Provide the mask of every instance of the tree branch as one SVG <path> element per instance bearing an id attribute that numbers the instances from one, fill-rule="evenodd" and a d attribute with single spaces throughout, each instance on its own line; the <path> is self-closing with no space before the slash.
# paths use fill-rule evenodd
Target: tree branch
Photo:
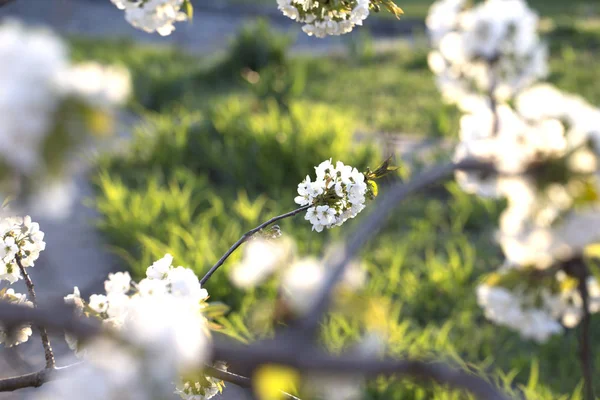
<path id="1" fill-rule="evenodd" d="M 30 323 L 45 326 L 48 330 L 60 332 L 66 331 L 82 339 L 90 338 L 99 334 L 102 332 L 100 323 L 91 319 L 77 317 L 73 311 L 72 307 L 62 303 L 57 306 L 45 306 L 34 308 L 2 302 L 0 302 L 0 321 L 6 326 L 10 327 Z"/>
<path id="2" fill-rule="evenodd" d="M 64 367 L 54 368 L 46 368 L 40 371 L 13 377 L 0 379 L 0 392 L 7 392 L 29 387 L 40 387 L 45 383 L 54 380 L 66 377 L 67 373 L 74 367 L 82 363 L 76 363 Z"/>
<path id="3" fill-rule="evenodd" d="M 242 244 L 255 234 L 266 227 L 280 220 L 290 217 L 294 216 L 306 210 L 311 207 L 311 205 L 307 205 L 282 215 L 277 216 L 272 218 L 253 229 L 247 232 L 236 242 L 230 248 L 205 275 L 200 281 L 203 286 L 214 273 L 235 250 Z"/>
<path id="4" fill-rule="evenodd" d="M 396 184 L 387 190 L 373 205 L 373 211 L 355 231 L 348 240 L 341 254 L 333 255 L 333 261 L 326 262 L 326 271 L 331 271 L 327 277 L 321 289 L 318 293 L 313 307 L 299 323 L 305 331 L 314 332 L 318 325 L 321 318 L 328 307 L 329 300 L 332 289 L 343 275 L 346 266 L 359 251 L 362 246 L 381 229 L 388 215 L 397 205 L 411 194 L 449 176 L 458 168 L 475 167 L 470 164 L 444 164 L 420 174 L 409 182 Z"/>
<path id="5" fill-rule="evenodd" d="M 326 354 L 316 348 L 298 350 L 298 346 L 288 340 L 279 338 L 246 346 L 229 341 L 216 341 L 214 345 L 214 358 L 221 360 L 234 360 L 239 364 L 251 369 L 263 364 L 276 364 L 289 366 L 304 371 L 312 371 L 373 377 L 381 375 L 391 375 L 397 377 L 406 377 L 421 380 L 432 381 L 451 388 L 469 391 L 481 399 L 490 400 L 507 400 L 509 399 L 489 382 L 482 378 L 460 369 L 450 367 L 441 363 L 437 363 L 406 359 L 381 359 L 353 354 L 343 354 L 338 356 Z"/>
<path id="6" fill-rule="evenodd" d="M 337 356 L 326 354 L 316 348 L 300 348 L 291 339 L 296 337 L 286 336 L 246 346 L 230 341 L 214 340 L 213 351 L 214 359 L 245 366 L 253 369 L 265 363 L 286 365 L 303 370 L 307 370 L 369 376 L 390 375 L 428 380 L 457 389 L 468 390 L 480 398 L 487 400 L 507 400 L 508 398 L 486 380 L 470 373 L 441 364 L 407 359 L 390 359 L 382 360 L 371 357 L 366 358 L 355 354 Z M 6 303 L 0 305 L 0 321 L 7 325 L 16 325 L 26 323 L 44 324 L 50 330 L 62 331 L 66 330 L 83 339 L 102 333 L 100 325 L 76 316 L 71 308 L 65 306 L 53 308 L 33 308 Z M 34 386 L 37 382 L 45 383 L 26 374 L 27 378 L 9 378 L 13 389 L 5 389 L 9 385 L 1 383 L 3 390 L 13 390 L 23 387 L 21 382 L 26 382 Z M 248 384 L 247 378 L 233 374 L 225 375 L 223 371 L 217 372 L 209 369 L 209 374 L 214 371 L 218 378 L 226 377 L 238 384 Z M 53 374 L 47 376 L 41 375 L 45 379 L 53 379 Z"/>
<path id="7" fill-rule="evenodd" d="M 0 0 L 0 7 L 2 7 L 16 0 Z"/>
<path id="8" fill-rule="evenodd" d="M 37 327 L 40 333 L 42 344 L 44 348 L 44 352 L 46 364 L 46 369 L 53 369 L 55 366 L 55 359 L 49 338 L 46 329 L 43 325 L 38 325 Z M 38 306 L 33 283 L 30 277 L 23 266 L 21 261 L 20 256 L 16 255 L 15 258 L 17 264 L 23 276 L 30 295 L 31 301 L 33 303 L 34 307 Z"/>
<path id="9" fill-rule="evenodd" d="M 589 295 L 587 287 L 587 279 L 589 276 L 589 271 L 583 259 L 580 264 L 581 271 L 579 275 L 578 291 L 582 299 L 583 316 L 579 334 L 581 334 L 579 343 L 580 347 L 580 359 L 584 382 L 584 395 L 586 400 L 595 400 L 594 390 L 593 367 L 591 343 L 590 331 L 591 315 L 589 309 Z"/>

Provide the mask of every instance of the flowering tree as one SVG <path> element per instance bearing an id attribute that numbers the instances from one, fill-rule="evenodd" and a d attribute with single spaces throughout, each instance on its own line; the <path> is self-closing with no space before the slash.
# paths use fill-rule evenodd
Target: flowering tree
<path id="1" fill-rule="evenodd" d="M 322 316 L 339 306 L 335 294 L 358 287 L 364 278 L 351 263 L 362 246 L 380 230 L 389 213 L 410 195 L 453 175 L 466 192 L 486 197 L 505 198 L 508 204 L 500 218 L 497 238 L 507 261 L 478 287 L 476 295 L 489 320 L 519 331 L 524 338 L 540 341 L 581 323 L 581 361 L 587 400 L 594 399 L 589 330 L 590 314 L 600 310 L 600 288 L 589 267 L 590 247 L 600 240 L 600 232 L 594 224 L 598 219 L 598 174 L 600 111 L 579 98 L 537 81 L 546 75 L 546 50 L 537 33 L 537 15 L 521 0 L 487 0 L 469 8 L 463 0 L 440 0 L 433 5 L 427 20 L 433 48 L 428 60 L 444 98 L 464 111 L 453 162 L 424 171 L 406 183 L 394 183 L 380 197 L 376 181 L 394 169 L 387 160 L 374 170 L 360 171 L 340 161 L 325 160 L 298 185 L 297 209 L 266 221 L 243 235 L 200 280 L 191 269 L 175 265 L 169 253 L 148 267 L 145 278 L 135 283 L 126 271 L 108 275 L 104 293 L 82 298 L 77 286 L 60 307 L 37 304 L 30 270 L 45 248 L 44 235 L 30 217 L 3 216 L 0 220 L 0 278 L 10 284 L 24 278 L 29 295 L 5 289 L 0 292 L 0 343 L 8 347 L 28 341 L 36 328 L 43 344 L 46 366 L 39 372 L 0 380 L 0 392 L 41 385 L 56 378 L 68 378 L 39 390 L 33 397 L 44 399 L 118 398 L 131 399 L 166 398 L 174 392 L 185 399 L 208 399 L 219 393 L 226 382 L 252 387 L 261 398 L 296 398 L 288 392 L 300 372 L 343 375 L 345 391 L 356 387 L 360 377 L 387 375 L 412 377 L 470 391 L 481 399 L 506 399 L 506 395 L 483 378 L 450 366 L 421 360 L 379 357 L 368 337 L 363 351 L 331 355 L 322 350 L 315 339 Z M 28 32 L 14 22 L 0 28 L 0 53 L 29 64 L 9 68 L 0 86 L 21 94 L 14 85 L 26 85 L 28 96 L 13 103 L 0 96 L 2 145 L 0 151 L 7 178 L 5 193 L 16 194 L 15 204 L 29 210 L 33 198 L 48 201 L 47 195 L 39 194 L 40 185 L 51 180 L 50 170 L 65 179 L 64 153 L 57 156 L 55 144 L 81 145 L 80 134 L 106 133 L 114 107 L 126 99 L 130 85 L 126 72 L 96 65 L 70 66 L 60 40 L 46 32 Z M 215 320 L 226 311 L 219 303 L 211 303 L 204 285 L 242 244 L 245 252 L 241 262 L 229 268 L 234 284 L 249 289 L 272 274 L 280 274 L 281 299 L 287 324 L 272 337 L 248 345 L 214 336 L 221 328 Z M 303 32 L 319 37 L 347 33 L 382 5 L 397 16 L 403 12 L 389 0 L 277 0 L 278 8 L 287 16 L 304 24 Z M 275 223 L 302 213 L 317 234 L 325 229 L 335 229 L 368 207 L 372 210 L 342 244 L 336 246 L 321 260 L 295 257 L 291 240 L 281 237 Z M 134 27 L 164 35 L 173 32 L 173 23 L 192 17 L 191 4 L 186 0 L 113 1 Z M 64 332 L 66 341 L 82 362 L 57 368 L 47 330 Z M 15 104 L 28 111 L 31 121 L 17 121 L 10 107 Z M 227 371 L 229 364 L 253 373 L 250 378 Z M 341 389 L 318 394 L 325 398 L 341 398 Z"/>

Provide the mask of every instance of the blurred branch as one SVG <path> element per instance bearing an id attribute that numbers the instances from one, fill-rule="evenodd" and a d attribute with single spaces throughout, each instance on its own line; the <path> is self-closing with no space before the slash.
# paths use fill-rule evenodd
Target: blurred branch
<path id="1" fill-rule="evenodd" d="M 0 7 L 4 6 L 16 0 L 0 0 Z"/>
<path id="2" fill-rule="evenodd" d="M 589 309 L 589 295 L 587 285 L 587 280 L 590 274 L 585 262 L 582 260 L 579 265 L 580 269 L 578 286 L 578 290 L 582 300 L 583 313 L 579 344 L 581 366 L 584 379 L 584 395 L 586 400 L 592 400 L 596 399 L 594 392 L 593 366 L 592 355 L 590 331 L 591 315 Z"/>
<path id="3" fill-rule="evenodd" d="M 215 341 L 213 351 L 215 359 L 234 363 L 253 369 L 262 364 L 268 363 L 286 365 L 303 370 L 309 370 L 369 376 L 390 375 L 432 381 L 457 389 L 468 390 L 480 398 L 488 400 L 507 400 L 508 398 L 486 380 L 462 370 L 453 368 L 440 363 L 430 363 L 418 360 L 365 358 L 355 354 L 338 356 L 326 354 L 318 349 L 299 347 L 294 341 L 298 336 L 287 336 L 246 346 L 229 341 Z M 15 325 L 29 322 L 44 325 L 51 330 L 61 331 L 66 330 L 81 338 L 87 338 L 102 333 L 99 324 L 91 324 L 89 320 L 77 317 L 69 307 L 43 308 L 32 308 L 6 303 L 0 305 L 0 320 L 7 325 Z M 0 390 L 8 391 L 30 386 L 38 386 L 54 378 L 53 370 L 45 370 L 38 373 L 0 380 Z M 249 379 L 235 374 L 209 369 L 208 373 L 216 377 L 246 386 L 250 383 Z"/>
<path id="4" fill-rule="evenodd" d="M 200 281 L 203 286 L 214 273 L 224 262 L 239 246 L 245 242 L 251 237 L 263 229 L 272 224 L 280 220 L 290 217 L 294 216 L 306 210 L 312 206 L 310 205 L 306 205 L 290 212 L 274 217 L 265 222 L 261 224 L 255 228 L 247 232 L 236 242 L 231 247 L 217 262 L 205 275 Z"/>
<path id="5" fill-rule="evenodd" d="M 81 364 L 80 362 L 63 367 L 57 368 L 45 368 L 42 370 L 37 372 L 8 378 L 0 379 L 0 392 L 7 392 L 29 387 L 40 387 L 45 383 L 54 380 L 66 377 L 68 372 L 69 374 L 73 367 Z"/>
<path id="6" fill-rule="evenodd" d="M 382 359 L 351 354 L 330 355 L 306 342 L 306 330 L 284 332 L 275 338 L 247 346 L 232 342 L 215 340 L 213 349 L 214 359 L 236 364 L 252 370 L 263 364 L 279 364 L 305 370 L 367 376 L 389 375 L 431 381 L 456 389 L 467 390 L 482 399 L 491 400 L 507 400 L 506 396 L 486 380 L 463 370 L 443 364 L 409 359 Z M 457 164 L 444 164 L 420 174 L 408 183 L 394 185 L 375 203 L 374 210 L 351 236 L 340 260 L 332 265 L 331 274 L 327 277 L 314 308 L 301 323 L 301 327 L 313 330 L 328 307 L 330 291 L 343 273 L 345 266 L 371 237 L 381 229 L 386 217 L 398 204 L 411 194 L 447 177 L 457 170 L 490 170 L 490 165 L 468 160 Z M 61 331 L 65 330 L 80 338 L 87 338 L 101 333 L 100 325 L 89 320 L 77 317 L 71 308 L 63 304 L 55 308 L 32 308 L 9 304 L 0 304 L 0 319 L 7 327 L 29 322 L 44 326 L 49 329 Z M 277 221 L 298 214 L 311 206 L 305 206 L 291 212 L 271 219 L 245 234 L 228 251 L 200 282 L 204 283 L 225 260 L 232 253 L 247 239 L 265 227 Z M 208 367 L 207 374 L 244 386 L 252 385 L 249 378 Z M 42 370 L 41 377 L 34 374 L 9 379 L 14 388 L 20 388 L 25 382 L 32 386 L 41 384 L 52 375 L 46 375 Z"/>
<path id="7" fill-rule="evenodd" d="M 214 345 L 214 358 L 221 360 L 235 360 L 237 364 L 253 369 L 263 364 L 273 364 L 284 365 L 296 368 L 302 371 L 308 370 L 329 373 L 356 375 L 371 377 L 382 375 L 391 375 L 397 377 L 405 377 L 434 382 L 455 389 L 467 390 L 481 399 L 490 400 L 507 400 L 509 399 L 489 382 L 482 378 L 460 369 L 450 367 L 444 364 L 407 359 L 381 359 L 373 357 L 366 357 L 354 354 L 330 355 L 316 348 L 299 348 L 293 340 L 279 338 L 246 346 L 229 341 L 216 341 Z"/>
<path id="8" fill-rule="evenodd" d="M 338 254 L 335 260 L 328 262 L 325 269 L 332 272 L 326 278 L 324 283 L 316 298 L 314 307 L 299 322 L 301 327 L 306 331 L 314 333 L 322 316 L 327 311 L 330 295 L 333 288 L 343 275 L 346 266 L 359 251 L 383 226 L 389 214 L 396 206 L 410 195 L 449 176 L 456 170 L 476 170 L 487 171 L 491 169 L 490 165 L 471 160 L 466 160 L 457 164 L 451 163 L 440 165 L 430 169 L 418 175 L 407 183 L 397 183 L 387 190 L 372 206 L 373 211 L 355 231 L 346 242 L 342 254 Z"/>
<path id="9" fill-rule="evenodd" d="M 40 333 L 41 338 L 44 349 L 44 354 L 46 362 L 46 369 L 53 369 L 55 366 L 55 359 L 48 335 L 46 329 L 43 325 L 38 325 L 37 327 Z M 35 308 L 38 306 L 33 282 L 23 266 L 21 260 L 20 256 L 16 255 L 15 259 L 20 271 L 23 276 L 32 302 Z"/>
<path id="10" fill-rule="evenodd" d="M 48 330 L 60 332 L 66 331 L 80 338 L 89 338 L 101 333 L 101 326 L 99 321 L 77 317 L 73 311 L 73 308 L 63 303 L 56 306 L 45 306 L 34 308 L 2 302 L 0 302 L 0 320 L 7 329 L 27 323 L 33 323 L 45 326 Z"/>

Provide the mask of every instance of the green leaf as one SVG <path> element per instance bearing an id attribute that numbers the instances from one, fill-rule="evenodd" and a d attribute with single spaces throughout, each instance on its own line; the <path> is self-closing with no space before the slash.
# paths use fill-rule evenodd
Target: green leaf
<path id="1" fill-rule="evenodd" d="M 190 0 L 184 0 L 183 5 L 183 9 L 185 13 L 188 17 L 190 21 L 193 19 L 193 5 L 192 5 Z"/>
<path id="2" fill-rule="evenodd" d="M 219 302 L 210 302 L 207 307 L 203 309 L 203 314 L 208 318 L 215 318 L 220 317 L 226 314 L 230 309 L 230 307 L 223 303 Z"/>
<path id="3" fill-rule="evenodd" d="M 373 195 L 373 197 L 376 197 L 378 194 L 378 187 L 377 183 L 373 180 L 368 180 L 367 183 L 368 184 Z"/>

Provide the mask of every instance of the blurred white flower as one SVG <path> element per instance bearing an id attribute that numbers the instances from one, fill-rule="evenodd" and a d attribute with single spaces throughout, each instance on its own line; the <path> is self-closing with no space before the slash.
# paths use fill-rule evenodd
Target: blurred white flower
<path id="1" fill-rule="evenodd" d="M 245 244 L 242 260 L 230 269 L 230 278 L 233 284 L 238 287 L 247 289 L 255 286 L 261 283 L 280 268 L 293 257 L 295 248 L 294 243 L 288 239 L 284 237 L 275 240 L 271 240 L 260 238 L 254 239 Z"/>
<path id="2" fill-rule="evenodd" d="M 559 316 L 556 309 L 550 308 L 550 302 L 546 301 L 541 308 L 534 306 L 532 299 L 527 298 L 525 294 L 516 292 L 512 292 L 502 287 L 483 285 L 477 287 L 477 296 L 479 305 L 484 309 L 485 316 L 496 324 L 503 325 L 520 333 L 523 338 L 528 339 L 532 339 L 540 343 L 545 342 L 552 335 L 562 332 L 562 327 L 556 320 Z M 545 298 L 552 295 L 546 294 Z"/>
<path id="3" fill-rule="evenodd" d="M 87 62 L 74 65 L 63 71 L 57 78 L 60 88 L 65 94 L 77 96 L 94 106 L 101 107 L 114 106 L 125 102 L 131 91 L 131 78 L 127 69 L 115 66 L 104 66 L 94 62 Z"/>
<path id="4" fill-rule="evenodd" d="M 7 347 L 10 347 L 18 345 L 27 341 L 32 334 L 31 326 L 27 324 L 16 327 L 10 331 L 0 324 L 0 343 Z M 14 289 L 11 288 L 7 289 L 0 290 L 0 302 L 7 302 L 13 304 L 25 306 L 29 307 L 33 307 L 33 303 L 28 301 L 25 294 L 15 293 Z"/>
<path id="5" fill-rule="evenodd" d="M 465 96 L 480 93 L 488 93 L 500 101 L 506 101 L 520 90 L 547 75 L 547 49 L 540 41 L 537 32 L 538 17 L 527 5 L 524 0 L 488 0 L 478 3 L 471 8 L 465 9 L 465 1 L 449 0 L 440 0 L 432 5 L 426 21 L 431 41 L 434 48 L 429 58 L 430 69 L 437 75 L 436 81 L 446 101 L 459 105 Z"/>
<path id="6" fill-rule="evenodd" d="M 281 284 L 283 299 L 295 312 L 302 314 L 306 312 L 314 305 L 315 297 L 318 292 L 321 289 L 327 274 L 324 263 L 314 258 L 304 258 L 298 260 L 283 272 Z M 338 287 L 342 287 L 354 291 L 361 288 L 364 284 L 365 280 L 365 271 L 359 263 L 349 263 L 346 267 L 343 277 L 338 283 Z"/>
<path id="7" fill-rule="evenodd" d="M 70 176 L 73 163 L 68 159 L 76 147 L 85 142 L 86 135 L 93 133 L 106 133 L 110 126 L 110 111 L 128 95 L 130 90 L 130 79 L 126 71 L 111 67 L 104 67 L 89 63 L 76 68 L 70 65 L 66 46 L 62 40 L 49 31 L 40 29 L 30 29 L 15 21 L 4 21 L 0 26 L 0 60 L 11 60 L 0 65 L 0 158 L 3 178 L 0 182 L 0 197 L 15 197 L 19 200 L 17 205 L 22 211 L 59 218 L 67 217 L 75 188 Z M 50 148 L 57 142 L 59 136 L 61 145 Z M 87 103 L 87 107 L 73 107 L 82 105 Z"/>
<path id="8" fill-rule="evenodd" d="M 25 174 L 31 173 L 39 167 L 41 146 L 53 119 L 53 114 L 57 108 L 55 79 L 68 68 L 67 50 L 62 40 L 47 30 L 29 30 L 15 20 L 0 24 L 0 59 L 5 61 L 0 64 L 0 138 L 0 157 L 11 167 Z"/>
<path id="9" fill-rule="evenodd" d="M 325 271 L 322 265 L 317 259 L 310 258 L 306 258 L 296 262 L 285 271 L 283 275 L 281 284 L 284 298 L 289 306 L 295 311 L 301 314 L 306 312 L 314 305 L 315 296 L 322 285 L 325 277 Z"/>

